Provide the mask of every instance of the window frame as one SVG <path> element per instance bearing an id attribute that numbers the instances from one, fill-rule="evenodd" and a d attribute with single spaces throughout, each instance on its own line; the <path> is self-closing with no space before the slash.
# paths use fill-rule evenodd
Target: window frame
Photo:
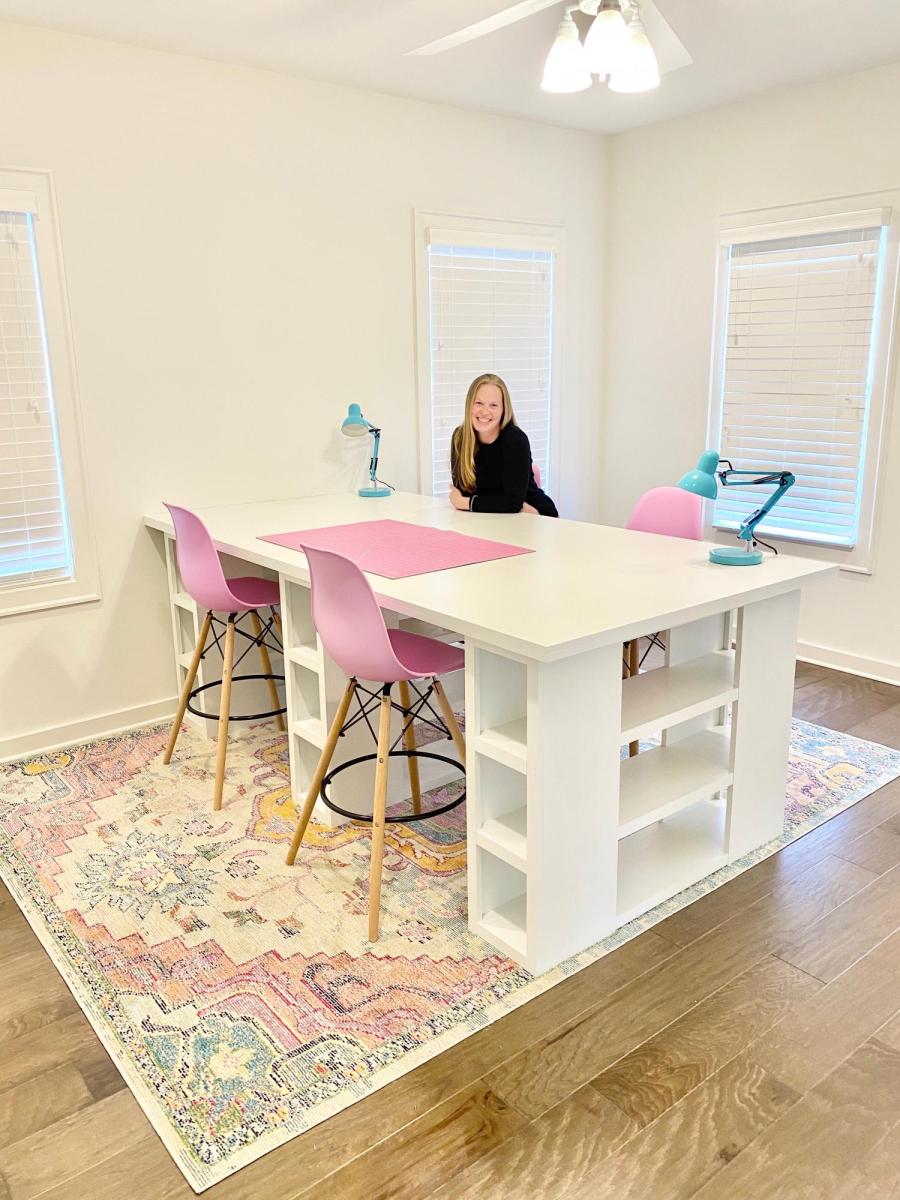
<path id="1" fill-rule="evenodd" d="M 895 384 L 895 344 L 900 270 L 900 189 L 720 215 L 718 222 L 718 243 L 708 408 L 707 445 L 719 447 L 722 421 L 722 396 L 729 295 L 728 248 L 738 242 L 774 240 L 782 237 L 837 231 L 874 210 L 881 210 L 886 232 L 883 271 L 873 317 L 875 353 L 872 365 L 872 385 L 863 453 L 858 536 L 855 546 L 848 548 L 771 531 L 766 532 L 765 539 L 786 544 L 789 554 L 836 561 L 842 570 L 871 575 L 877 540 L 878 508 L 886 456 L 885 439 Z M 707 507 L 711 540 L 731 543 L 734 533 L 712 524 L 712 504 Z M 770 493 L 760 491 L 760 504 Z"/>
<path id="2" fill-rule="evenodd" d="M 0 167 L 0 211 L 27 211 L 26 204 L 33 209 L 33 227 L 51 386 L 51 395 L 58 439 L 58 455 L 61 466 L 61 492 L 69 529 L 73 562 L 72 574 L 67 578 L 47 581 L 29 580 L 0 589 L 0 617 L 101 600 L 99 568 L 85 468 L 84 443 L 71 324 L 55 193 L 50 171 Z"/>
<path id="3" fill-rule="evenodd" d="M 549 398 L 550 480 L 542 480 L 542 486 L 558 490 L 560 463 L 561 397 L 563 393 L 563 358 L 560 332 L 563 327 L 562 307 L 565 273 L 565 229 L 558 225 L 452 214 L 433 211 L 413 210 L 416 331 L 416 360 L 418 445 L 417 486 L 420 493 L 431 495 L 432 452 L 431 359 L 429 294 L 428 246 L 433 234 L 472 238 L 472 245 L 509 246 L 516 249 L 534 249 L 549 250 L 554 254 L 551 314 L 551 376 Z M 460 397 L 460 419 L 462 419 L 465 396 Z"/>

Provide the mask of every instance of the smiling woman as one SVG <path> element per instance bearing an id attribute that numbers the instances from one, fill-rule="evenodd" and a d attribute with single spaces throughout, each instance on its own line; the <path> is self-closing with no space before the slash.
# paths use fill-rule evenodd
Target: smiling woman
<path id="1" fill-rule="evenodd" d="M 450 491 L 450 501 L 457 510 L 510 513 L 523 511 L 537 515 L 558 516 L 555 504 L 541 489 L 535 480 L 528 436 L 517 426 L 508 388 L 498 375 L 484 374 L 477 377 L 468 388 L 463 422 L 454 432 L 451 443 L 451 472 L 453 484 Z"/>

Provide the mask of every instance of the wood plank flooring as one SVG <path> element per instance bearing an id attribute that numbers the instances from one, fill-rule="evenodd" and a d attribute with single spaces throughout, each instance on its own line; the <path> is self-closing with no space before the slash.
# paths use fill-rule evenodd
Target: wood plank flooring
<path id="1" fill-rule="evenodd" d="M 900 784 L 898 780 L 524 1007 L 204 1193 L 211 1200 L 442 1200 L 551 1198 L 555 1200 L 705 1200 L 751 1196 L 766 1200 L 900 1200 Z M 13 902 L 0 887 L 0 1200 L 187 1200 L 192 1194 Z M 900 749 L 900 688 L 798 663 L 794 715 Z"/>

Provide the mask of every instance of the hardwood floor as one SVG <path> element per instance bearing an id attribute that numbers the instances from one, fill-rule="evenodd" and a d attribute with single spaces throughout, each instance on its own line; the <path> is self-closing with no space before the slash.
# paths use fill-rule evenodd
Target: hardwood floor
<path id="1" fill-rule="evenodd" d="M 900 1200 L 900 779 L 525 1006 L 206 1192 L 210 1200 L 392 1200 L 551 1197 L 555 1200 L 715 1200 L 733 1197 L 766 1200 Z M 187 1200 L 192 1194 L 13 902 L 0 887 L 0 1200 Z M 798 663 L 795 715 L 900 749 L 900 688 Z"/>

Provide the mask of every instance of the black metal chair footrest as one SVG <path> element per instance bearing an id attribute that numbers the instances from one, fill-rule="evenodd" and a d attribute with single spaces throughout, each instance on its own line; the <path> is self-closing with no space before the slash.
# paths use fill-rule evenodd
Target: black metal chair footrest
<path id="1" fill-rule="evenodd" d="M 221 687 L 223 681 L 219 679 L 195 688 L 190 692 L 186 707 L 188 712 L 207 720 L 218 721 L 220 718 L 219 713 L 205 713 L 191 703 L 199 694 L 208 690 Z M 242 715 L 229 715 L 229 722 L 262 720 L 284 714 L 287 710 L 286 706 L 267 712 Z M 284 675 L 278 674 L 251 674 L 232 677 L 232 684 L 253 680 L 271 680 L 284 682 Z"/>
<path id="2" fill-rule="evenodd" d="M 330 772 L 323 778 L 320 790 L 321 801 L 332 811 L 351 820 L 367 823 L 371 823 L 373 819 L 372 814 L 361 814 L 343 809 L 337 805 L 329 798 L 327 791 L 333 779 L 342 772 L 365 762 L 377 761 L 379 755 L 375 752 L 348 760 Z M 437 808 L 417 813 L 404 814 L 397 816 L 392 813 L 386 815 L 386 823 L 411 823 L 436 817 L 454 809 L 466 800 L 465 788 L 460 796 Z M 441 762 L 457 768 L 465 779 L 465 767 L 457 760 L 445 756 L 422 750 L 407 751 L 393 750 L 389 752 L 388 758 L 426 758 Z"/>

